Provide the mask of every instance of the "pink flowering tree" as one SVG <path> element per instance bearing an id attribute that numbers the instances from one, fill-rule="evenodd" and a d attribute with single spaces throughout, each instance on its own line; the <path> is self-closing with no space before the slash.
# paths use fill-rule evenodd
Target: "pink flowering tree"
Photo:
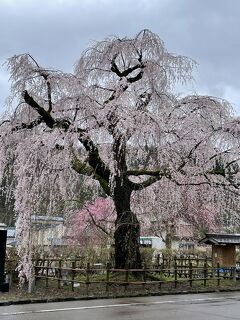
<path id="1" fill-rule="evenodd" d="M 68 222 L 68 228 L 67 233 L 71 244 L 77 244 L 83 246 L 81 247 L 92 245 L 109 244 L 113 243 L 112 242 L 114 231 L 114 222 L 116 219 L 116 214 L 114 204 L 111 198 L 105 198 L 99 197 L 93 202 L 88 202 L 82 209 L 78 209 L 73 213 Z"/>
<path id="2" fill-rule="evenodd" d="M 80 175 L 85 177 L 83 183 L 96 189 L 100 186 L 107 196 L 113 198 L 116 214 L 114 237 L 115 247 L 115 264 L 117 268 L 132 267 L 141 267 L 141 260 L 139 248 L 140 225 L 137 217 L 131 206 L 132 195 L 151 186 L 164 178 L 177 186 L 189 185 L 206 187 L 217 198 L 223 199 L 224 189 L 228 189 L 235 203 L 239 198 L 239 173 L 234 166 L 239 158 L 239 143 L 240 121 L 232 115 L 231 106 L 225 101 L 213 97 L 193 95 L 182 98 L 176 96 L 175 84 L 179 83 L 183 84 L 191 80 L 195 62 L 185 57 L 172 54 L 167 51 L 163 42 L 157 35 L 145 29 L 132 38 L 122 38 L 112 37 L 96 43 L 82 54 L 75 66 L 73 75 L 41 66 L 30 54 L 15 55 L 7 61 L 12 84 L 9 102 L 10 108 L 1 125 L 1 169 L 3 173 L 7 158 L 14 159 L 13 163 L 15 210 L 18 216 L 17 229 L 19 244 L 19 251 L 23 257 L 29 254 L 29 220 L 32 212 L 36 212 L 44 199 L 48 199 L 47 211 L 53 213 L 59 201 L 72 199 Z M 221 166 L 216 165 L 221 159 Z M 218 193 L 213 191 L 218 187 Z M 221 206 L 226 204 L 221 200 Z"/>

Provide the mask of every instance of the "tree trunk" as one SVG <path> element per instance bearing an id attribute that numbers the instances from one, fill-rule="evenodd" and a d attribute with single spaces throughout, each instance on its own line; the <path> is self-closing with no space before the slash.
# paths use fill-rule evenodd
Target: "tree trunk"
<path id="1" fill-rule="evenodd" d="M 139 247 L 140 227 L 139 221 L 134 213 L 130 209 L 130 205 L 131 191 L 121 186 L 121 188 L 115 188 L 114 201 L 117 213 L 117 218 L 115 224 L 115 231 L 114 235 L 115 243 L 115 267 L 118 268 L 141 268 L 141 259 Z"/>
<path id="2" fill-rule="evenodd" d="M 166 228 L 166 232 L 165 245 L 167 250 L 171 251 L 172 249 L 172 244 L 174 232 L 174 225 L 167 225 Z"/>
<path id="3" fill-rule="evenodd" d="M 114 235 L 115 243 L 115 268 L 124 268 L 128 267 L 133 268 L 141 268 L 141 260 L 139 247 L 140 227 L 139 223 L 135 214 L 130 211 L 119 213 L 116 221 L 116 227 Z"/>
<path id="4" fill-rule="evenodd" d="M 172 248 L 172 234 L 170 233 L 166 233 L 166 237 L 165 244 L 167 250 L 171 250 Z"/>

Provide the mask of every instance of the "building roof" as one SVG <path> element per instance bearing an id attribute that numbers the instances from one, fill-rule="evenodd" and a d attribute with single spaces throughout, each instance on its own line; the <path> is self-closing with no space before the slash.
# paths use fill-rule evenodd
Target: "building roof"
<path id="1" fill-rule="evenodd" d="M 220 234 L 216 233 L 206 233 L 206 235 L 202 240 L 201 238 L 200 243 L 205 244 L 209 244 L 222 245 L 227 244 L 240 245 L 240 234 L 228 234 L 224 233 Z"/>
<path id="2" fill-rule="evenodd" d="M 31 217 L 32 223 L 33 221 L 36 222 L 45 221 L 50 222 L 48 221 L 53 222 L 53 221 L 60 222 L 64 222 L 64 218 L 63 217 L 55 216 L 46 216 L 36 215 L 32 215 Z"/>
<path id="3" fill-rule="evenodd" d="M 0 228 L 6 228 L 8 226 L 4 223 L 0 223 Z"/>

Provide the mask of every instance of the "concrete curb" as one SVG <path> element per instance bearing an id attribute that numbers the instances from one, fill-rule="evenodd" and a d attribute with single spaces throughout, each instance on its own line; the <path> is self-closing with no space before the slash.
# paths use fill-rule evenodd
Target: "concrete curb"
<path id="1" fill-rule="evenodd" d="M 84 296 L 76 297 L 70 297 L 48 298 L 35 298 L 30 299 L 8 300 L 4 300 L 0 301 L 0 306 L 20 305 L 23 304 L 46 303 L 47 303 L 74 301 L 104 299 L 111 299 L 120 298 L 135 297 L 158 296 L 168 295 L 191 294 L 205 293 L 228 292 L 235 292 L 240 291 L 240 288 L 217 288 L 215 289 L 206 289 L 188 290 L 184 290 L 180 291 L 176 290 L 172 291 L 166 291 L 156 292 L 145 294 L 120 295 L 116 295 L 100 296 L 102 297 L 96 296 L 90 296 L 82 297 Z"/>

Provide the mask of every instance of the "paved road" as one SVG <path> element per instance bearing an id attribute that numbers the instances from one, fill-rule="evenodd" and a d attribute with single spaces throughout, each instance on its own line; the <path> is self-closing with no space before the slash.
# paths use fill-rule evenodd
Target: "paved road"
<path id="1" fill-rule="evenodd" d="M 100 300 L 77 301 L 71 302 L 39 304 L 19 305 L 4 307 L 0 307 L 0 320 L 63 320 L 67 319 L 72 320 L 147 320 L 204 320 L 240 319 L 240 293 L 213 293 L 215 294 L 174 295 L 155 297 L 128 298 Z"/>

